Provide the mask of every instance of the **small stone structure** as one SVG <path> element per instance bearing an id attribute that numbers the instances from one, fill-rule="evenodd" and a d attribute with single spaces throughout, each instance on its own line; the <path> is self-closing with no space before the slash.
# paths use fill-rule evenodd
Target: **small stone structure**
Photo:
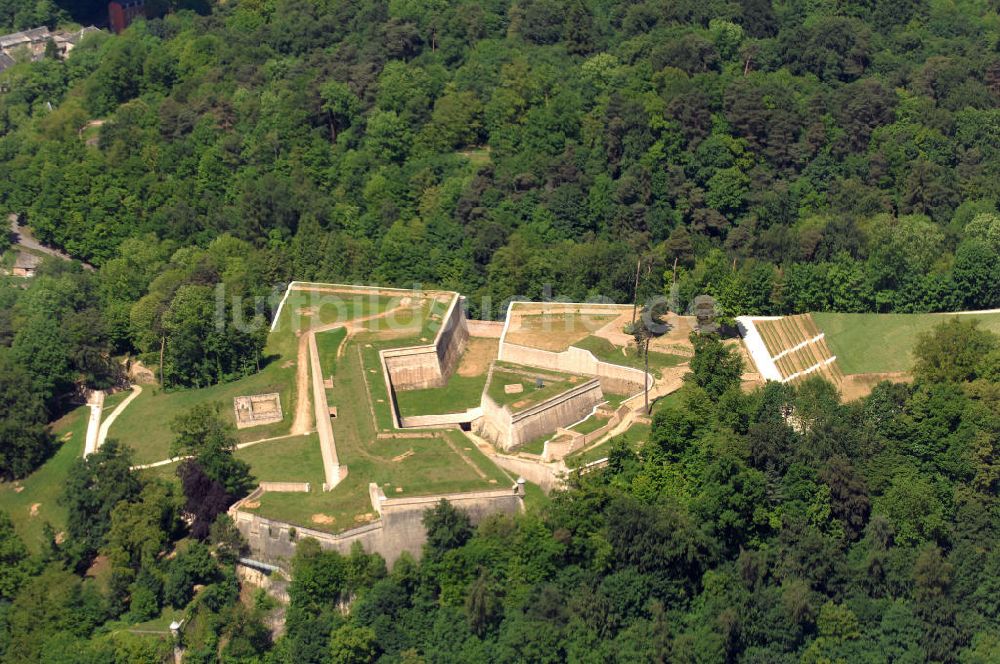
<path id="1" fill-rule="evenodd" d="M 234 409 L 237 428 L 240 429 L 278 422 L 283 419 L 279 393 L 274 393 L 234 397 Z"/>
<path id="2" fill-rule="evenodd" d="M 25 252 L 19 252 L 12 268 L 12 275 L 16 277 L 29 278 L 35 276 L 38 268 L 42 261 L 41 257 Z"/>

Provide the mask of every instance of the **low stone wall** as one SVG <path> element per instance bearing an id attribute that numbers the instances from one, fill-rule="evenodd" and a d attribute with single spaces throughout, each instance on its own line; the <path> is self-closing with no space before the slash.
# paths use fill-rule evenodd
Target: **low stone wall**
<path id="1" fill-rule="evenodd" d="M 604 425 L 586 434 L 580 433 L 567 428 L 559 431 L 559 440 L 553 439 L 546 442 L 541 456 L 544 461 L 562 460 L 567 456 L 592 444 L 605 436 L 617 426 L 630 411 L 630 407 L 622 405 L 613 412 Z"/>
<path id="2" fill-rule="evenodd" d="M 270 519 L 237 509 L 231 511 L 235 524 L 249 545 L 254 559 L 287 568 L 287 563 L 294 554 L 297 542 L 307 537 L 315 538 L 322 548 L 348 554 L 356 542 L 367 552 L 380 554 L 390 566 L 406 551 L 418 558 L 427 539 L 422 522 L 424 511 L 432 507 L 443 498 L 468 513 L 474 524 L 490 515 L 498 513 L 515 514 L 524 511 L 523 492 L 514 488 L 491 491 L 386 499 L 370 489 L 370 495 L 376 499 L 381 518 L 376 522 L 336 534 L 329 533 Z"/>
<path id="3" fill-rule="evenodd" d="M 540 436 L 555 432 L 558 428 L 580 420 L 604 399 L 599 379 L 592 379 L 518 413 L 512 413 L 508 406 L 501 407 L 484 392 L 482 400 L 482 418 L 473 423 L 478 433 L 504 451 L 511 451 Z"/>
<path id="4" fill-rule="evenodd" d="M 258 485 L 262 492 L 301 492 L 308 493 L 311 489 L 310 483 L 306 482 L 262 482 Z"/>
<path id="5" fill-rule="evenodd" d="M 470 336 L 480 338 L 487 338 L 500 339 L 503 333 L 504 325 L 503 321 L 483 321 L 467 319 L 466 324 Z"/>
<path id="6" fill-rule="evenodd" d="M 423 432 L 413 431 L 411 432 L 380 432 L 376 434 L 376 439 L 429 439 L 438 438 L 439 436 L 438 432 Z"/>
<path id="7" fill-rule="evenodd" d="M 309 331 L 308 345 L 310 356 L 314 412 L 324 468 L 325 481 L 323 487 L 324 491 L 332 490 L 347 474 L 347 468 L 339 464 L 333 431 L 326 390 L 323 383 L 323 379 L 316 339 L 314 331 Z"/>

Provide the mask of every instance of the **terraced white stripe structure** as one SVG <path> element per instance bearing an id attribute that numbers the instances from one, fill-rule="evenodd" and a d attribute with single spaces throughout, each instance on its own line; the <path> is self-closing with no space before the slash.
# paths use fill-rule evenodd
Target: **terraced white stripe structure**
<path id="1" fill-rule="evenodd" d="M 780 371 L 767 349 L 761 336 L 755 325 L 754 320 L 777 320 L 781 317 L 760 317 L 756 319 L 748 316 L 741 316 L 736 318 L 737 324 L 744 342 L 762 378 L 769 381 L 784 382 Z"/>
<path id="2" fill-rule="evenodd" d="M 836 385 L 843 379 L 843 374 L 836 362 L 837 358 L 830 350 L 825 340 L 825 334 L 819 330 L 808 314 L 783 317 L 738 317 L 737 322 L 747 348 L 762 377 L 766 379 L 784 383 L 795 382 L 811 374 L 817 373 Z"/>
<path id="3" fill-rule="evenodd" d="M 831 356 L 825 360 L 817 363 L 799 372 L 797 372 L 785 378 L 783 382 L 789 382 L 799 377 L 804 376 L 819 370 L 832 363 L 836 360 L 836 356 Z"/>
<path id="4" fill-rule="evenodd" d="M 804 348 L 810 344 L 818 342 L 826 336 L 823 332 L 814 337 L 801 342 L 790 348 L 783 350 L 772 358 L 775 362 L 785 356 Z"/>

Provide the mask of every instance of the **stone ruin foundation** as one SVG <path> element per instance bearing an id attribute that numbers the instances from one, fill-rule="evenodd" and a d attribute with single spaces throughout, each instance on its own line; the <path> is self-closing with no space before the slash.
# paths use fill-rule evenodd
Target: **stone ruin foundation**
<path id="1" fill-rule="evenodd" d="M 280 401 L 279 393 L 270 393 L 250 396 L 240 396 L 234 398 L 234 409 L 237 428 L 239 429 L 273 423 L 281 421 L 283 416 Z"/>

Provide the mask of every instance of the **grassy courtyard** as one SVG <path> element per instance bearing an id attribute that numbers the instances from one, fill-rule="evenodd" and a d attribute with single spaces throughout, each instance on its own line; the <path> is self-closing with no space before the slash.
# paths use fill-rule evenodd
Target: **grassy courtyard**
<path id="1" fill-rule="evenodd" d="M 650 425 L 639 423 L 634 424 L 620 436 L 607 440 L 594 447 L 578 451 L 566 457 L 566 464 L 570 467 L 577 467 L 607 457 L 612 446 L 613 441 L 618 439 L 623 438 L 632 449 L 636 449 L 648 440 L 651 429 Z"/>
<path id="2" fill-rule="evenodd" d="M 811 316 L 824 334 L 828 345 L 845 374 L 909 371 L 913 365 L 913 352 L 920 334 L 927 332 L 940 323 L 955 317 L 965 320 L 979 320 L 981 328 L 1000 333 L 1000 314 L 970 314 L 957 316 L 944 314 L 855 314 L 815 313 Z"/>
<path id="3" fill-rule="evenodd" d="M 441 414 L 462 411 L 479 406 L 488 375 L 489 365 L 496 359 L 498 350 L 498 341 L 494 339 L 470 338 L 456 369 L 444 387 L 419 390 L 396 391 L 396 399 L 401 415 Z"/>
<path id="4" fill-rule="evenodd" d="M 309 482 L 321 486 L 324 480 L 323 467 L 318 435 L 313 433 L 302 436 L 296 436 L 257 444 L 237 451 L 235 455 L 250 464 L 253 473 L 258 481 L 278 481 Z"/>

